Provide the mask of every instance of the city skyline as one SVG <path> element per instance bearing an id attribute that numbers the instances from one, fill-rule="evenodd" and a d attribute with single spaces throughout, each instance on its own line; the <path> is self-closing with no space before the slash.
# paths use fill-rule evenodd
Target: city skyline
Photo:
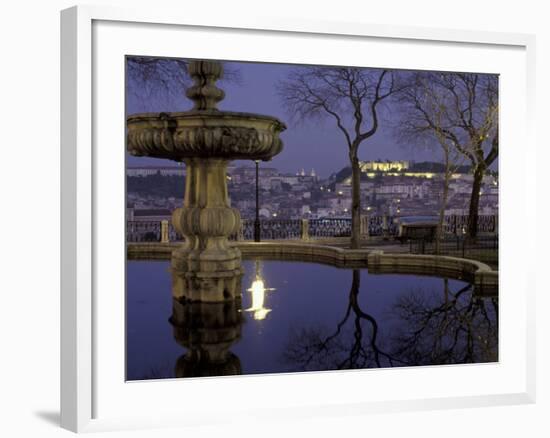
<path id="1" fill-rule="evenodd" d="M 369 161 L 361 163 L 361 186 L 362 212 L 374 216 L 399 214 L 403 216 L 435 216 L 439 207 L 439 198 L 442 192 L 443 168 L 442 163 L 396 161 L 384 162 Z M 258 184 L 261 194 L 259 201 L 260 216 L 270 219 L 315 219 L 331 217 L 350 217 L 351 191 L 350 177 L 345 168 L 333 173 L 332 178 L 326 179 L 308 172 L 285 173 L 274 167 L 260 167 Z M 128 214 L 131 220 L 156 220 L 169 219 L 171 213 L 182 201 L 185 184 L 181 179 L 186 173 L 184 166 L 127 167 Z M 254 189 L 255 179 L 255 167 L 232 165 L 228 170 L 228 189 L 233 205 L 239 209 L 243 218 L 254 217 L 255 203 L 250 194 Z M 473 178 L 466 167 L 460 167 L 452 174 L 445 216 L 466 215 L 470 189 Z M 481 188 L 482 195 L 479 214 L 493 216 L 498 215 L 498 176 L 488 174 L 483 180 Z M 161 186 L 166 196 L 161 195 Z"/>

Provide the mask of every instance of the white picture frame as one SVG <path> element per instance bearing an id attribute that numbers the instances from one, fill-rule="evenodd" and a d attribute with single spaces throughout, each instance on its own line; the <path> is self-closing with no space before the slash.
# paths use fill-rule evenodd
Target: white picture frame
<path id="1" fill-rule="evenodd" d="M 103 38 L 110 38 L 114 51 L 105 57 L 120 55 L 120 25 L 131 37 L 127 40 L 139 43 L 138 26 L 156 33 L 175 32 L 180 28 L 205 34 L 232 33 L 237 38 L 253 36 L 265 42 L 264 36 L 280 40 L 288 48 L 288 38 L 333 38 L 337 40 L 347 38 L 355 44 L 383 42 L 390 45 L 408 44 L 426 51 L 447 49 L 446 44 L 468 52 L 498 51 L 505 64 L 508 55 L 524 82 L 511 92 L 518 103 L 519 118 L 513 127 L 504 123 L 518 114 L 504 113 L 501 117 L 504 127 L 501 166 L 501 188 L 534 205 L 535 175 L 527 173 L 523 162 L 518 164 L 519 182 L 513 185 L 507 183 L 506 175 L 513 171 L 513 163 L 506 156 L 506 137 L 524 139 L 525 156 L 536 149 L 532 125 L 534 106 L 534 37 L 530 35 L 350 23 L 328 22 L 266 17 L 250 21 L 246 18 L 228 20 L 215 14 L 201 15 L 180 11 L 155 9 L 143 10 L 88 6 L 77 6 L 61 12 L 61 102 L 62 106 L 61 221 L 62 238 L 61 283 L 61 426 L 77 432 L 197 424 L 204 424 L 214 412 L 218 422 L 253 417 L 359 414 L 366 412 L 392 412 L 406 410 L 530 403 L 535 401 L 534 275 L 527 261 L 514 261 L 518 274 L 513 277 L 506 273 L 506 253 L 502 252 L 502 281 L 519 292 L 509 300 L 520 315 L 514 337 L 507 328 L 510 307 L 504 300 L 501 342 L 510 343 L 508 350 L 518 347 L 517 362 L 510 374 L 498 372 L 507 367 L 507 359 L 492 368 L 457 366 L 448 371 L 429 366 L 415 371 L 415 379 L 439 379 L 452 372 L 465 388 L 469 375 L 499 375 L 503 381 L 501 391 L 496 380 L 480 393 L 457 390 L 452 394 L 432 392 L 430 396 L 419 397 L 413 392 L 394 388 L 388 397 L 353 398 L 327 390 L 323 399 L 312 389 L 320 385 L 352 385 L 360 380 L 378 378 L 405 382 L 413 376 L 406 370 L 386 370 L 336 373 L 320 373 L 296 374 L 280 378 L 276 376 L 254 376 L 225 379 L 217 384 L 215 379 L 189 381 L 187 389 L 197 395 L 193 413 L 179 416 L 177 409 L 169 412 L 159 405 L 156 409 L 148 407 L 150 415 L 142 416 L 130 403 L 127 410 L 113 391 L 113 406 L 106 407 L 104 384 L 110 371 L 105 363 L 108 352 L 121 346 L 115 340 L 107 347 L 104 334 L 110 323 L 119 327 L 124 315 L 115 305 L 109 313 L 104 312 L 106 299 L 98 300 L 98 293 L 105 293 L 106 278 L 115 278 L 102 268 L 105 259 L 98 255 L 120 235 L 122 222 L 107 233 L 98 203 L 117 205 L 116 195 L 123 187 L 118 167 L 125 148 L 111 148 L 116 157 L 107 164 L 105 148 L 97 154 L 97 142 L 106 138 L 101 126 L 103 114 L 97 109 L 104 104 L 96 89 L 105 76 L 101 66 L 94 64 L 107 51 Z M 241 385 L 244 395 L 251 386 L 273 388 L 274 382 L 282 392 L 273 395 L 269 409 L 258 406 L 257 401 L 241 399 L 242 409 L 226 412 L 221 408 L 223 401 L 207 405 L 200 402 L 215 394 L 217 385 L 233 390 Z M 515 239 L 506 233 L 507 227 L 524 219 L 525 211 L 513 211 L 503 202 L 501 211 L 510 213 L 501 224 L 502 248 L 527 249 L 534 246 L 533 237 Z M 145 398 L 158 397 L 182 382 L 119 383 L 126 388 L 131 388 L 131 397 L 143 392 Z M 285 403 L 284 393 L 303 380 L 309 391 L 293 405 Z M 263 56 L 242 54 L 238 60 L 276 60 L 276 50 Z M 144 51 L 152 55 L 164 55 L 169 52 L 151 52 L 155 46 L 155 38 L 151 36 Z M 104 201 L 105 186 L 113 187 L 113 199 Z M 115 101 L 125 92 L 123 87 L 112 95 Z M 199 52 L 185 53 L 187 57 L 200 56 L 200 47 L 194 47 Z M 118 119 L 106 131 L 125 119 L 123 112 Z M 288 61 L 298 61 L 289 48 Z M 120 85 L 125 79 L 117 76 L 113 86 Z M 115 289 L 123 293 L 118 280 L 113 280 Z M 124 135 L 121 123 L 117 136 Z M 459 69 L 462 60 L 457 59 L 455 68 Z M 216 55 L 215 46 L 209 53 Z M 118 247 L 112 251 L 118 257 Z M 103 354 L 96 353 L 105 347 Z"/>

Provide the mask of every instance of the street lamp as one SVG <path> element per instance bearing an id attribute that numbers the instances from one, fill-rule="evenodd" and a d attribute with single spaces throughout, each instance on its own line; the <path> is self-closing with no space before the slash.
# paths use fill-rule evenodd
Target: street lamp
<path id="1" fill-rule="evenodd" d="M 254 233 L 254 242 L 260 242 L 260 229 L 259 206 L 259 160 L 255 160 L 255 164 L 256 186 L 256 201 L 255 210 Z"/>

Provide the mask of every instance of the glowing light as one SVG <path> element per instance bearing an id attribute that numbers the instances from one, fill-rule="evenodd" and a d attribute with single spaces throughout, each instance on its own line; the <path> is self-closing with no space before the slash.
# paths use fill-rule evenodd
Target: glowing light
<path id="1" fill-rule="evenodd" d="M 271 309 L 265 307 L 265 300 L 267 291 L 274 291 L 274 288 L 266 288 L 263 280 L 260 275 L 259 269 L 259 265 L 256 263 L 256 278 L 253 282 L 251 286 L 247 291 L 251 293 L 252 302 L 251 307 L 244 310 L 248 312 L 253 312 L 253 316 L 255 320 L 262 320 L 266 318 L 267 314 L 271 312 Z"/>

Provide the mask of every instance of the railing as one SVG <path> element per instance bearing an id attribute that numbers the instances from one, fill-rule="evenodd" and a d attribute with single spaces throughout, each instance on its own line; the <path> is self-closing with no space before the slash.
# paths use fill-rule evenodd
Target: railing
<path id="1" fill-rule="evenodd" d="M 298 219 L 288 220 L 284 219 L 280 220 L 268 220 L 260 221 L 260 236 L 261 240 L 292 240 L 301 239 L 303 231 L 302 228 L 302 220 Z M 254 220 L 245 219 L 241 221 L 241 228 L 239 232 L 229 236 L 229 240 L 254 240 Z M 169 237 L 170 241 L 179 241 L 183 238 L 177 233 L 172 224 L 169 224 Z"/>
<path id="2" fill-rule="evenodd" d="M 325 219 L 268 219 L 260 221 L 260 240 L 300 240 L 346 237 L 351 237 L 351 218 L 327 218 Z M 181 241 L 182 239 L 169 221 L 127 221 L 127 242 Z M 371 236 L 379 236 L 392 237 L 397 236 L 399 229 L 398 218 L 390 216 L 362 216 L 361 233 L 364 238 Z M 445 216 L 443 229 L 446 235 L 460 236 L 466 229 L 468 216 Z M 489 233 L 498 234 L 498 222 L 496 216 L 479 215 L 478 220 L 478 232 L 483 233 Z M 254 240 L 254 220 L 246 219 L 241 221 L 241 230 L 230 237 L 230 240 Z M 165 232 L 163 241 L 163 225 Z"/>
<path id="3" fill-rule="evenodd" d="M 161 240 L 161 221 L 127 221 L 126 234 L 126 238 L 127 242 L 157 242 Z"/>
<path id="4" fill-rule="evenodd" d="M 457 234 L 467 230 L 468 219 L 467 215 L 453 215 L 444 217 L 444 223 L 443 228 L 446 233 Z M 489 232 L 493 233 L 497 232 L 497 216 L 493 215 L 479 215 L 477 227 L 478 232 Z"/>
<path id="5" fill-rule="evenodd" d="M 284 240 L 301 239 L 301 219 L 291 219 L 287 220 L 283 219 L 260 220 L 260 240 Z M 254 240 L 254 220 L 243 220 L 241 225 L 242 231 L 240 236 L 233 236 L 237 240 Z"/>
<path id="6" fill-rule="evenodd" d="M 351 237 L 351 219 L 344 218 L 334 219 L 326 218 L 328 219 L 312 219 L 308 220 L 309 237 L 317 238 L 338 237 Z"/>
<path id="7" fill-rule="evenodd" d="M 169 241 L 173 242 L 176 241 L 182 241 L 183 239 L 183 237 L 179 235 L 179 234 L 173 226 L 171 222 L 169 222 L 168 225 L 168 237 Z"/>
<path id="8" fill-rule="evenodd" d="M 367 216 L 368 224 L 368 235 L 371 236 L 385 236 L 383 235 L 393 236 L 397 235 L 398 231 L 398 226 L 396 223 L 395 217 L 391 216 L 378 216 Z"/>
<path id="9" fill-rule="evenodd" d="M 465 258 L 469 258 L 482 261 L 494 265 L 498 265 L 498 255 L 499 243 L 498 234 L 484 234 L 480 235 L 475 238 L 471 238 L 464 235 L 454 235 L 447 234 L 440 241 L 438 246 L 435 239 L 418 239 L 409 241 L 409 250 L 411 254 L 433 254 L 446 255 Z"/>

